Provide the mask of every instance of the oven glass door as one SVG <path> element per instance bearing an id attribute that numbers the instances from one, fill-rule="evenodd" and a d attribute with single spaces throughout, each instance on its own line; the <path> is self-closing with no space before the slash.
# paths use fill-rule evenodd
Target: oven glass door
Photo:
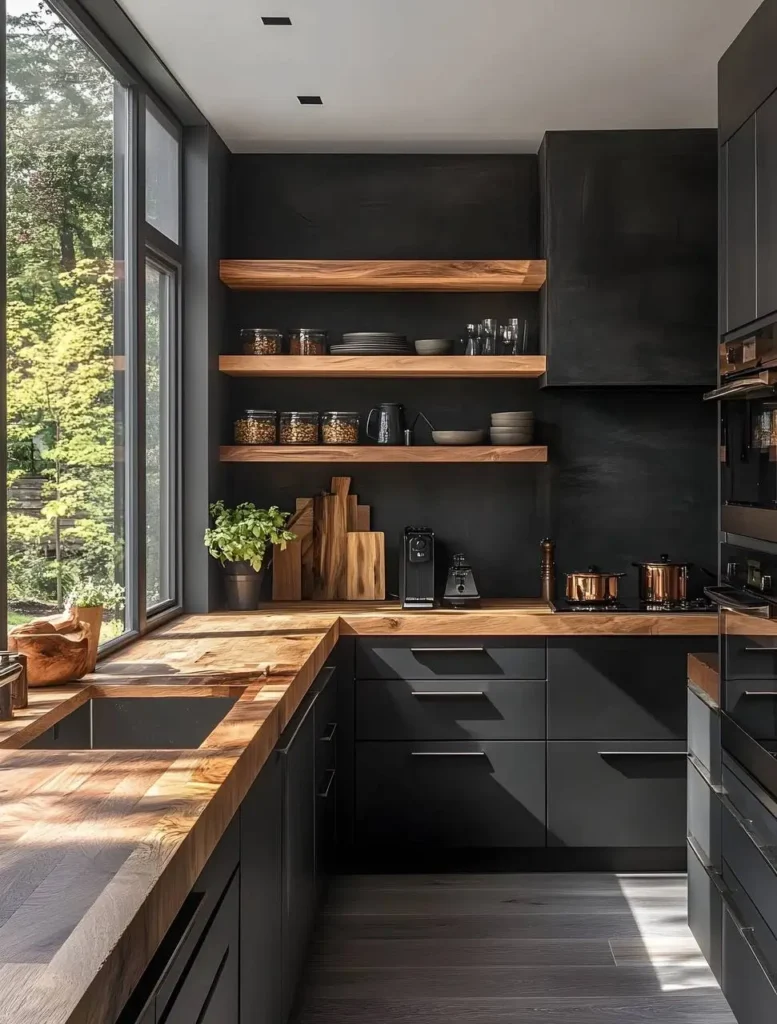
<path id="1" fill-rule="evenodd" d="M 760 508 L 777 509 L 777 396 L 721 401 L 722 430 L 721 445 L 721 489 L 723 501 L 728 504 L 752 506 Z"/>

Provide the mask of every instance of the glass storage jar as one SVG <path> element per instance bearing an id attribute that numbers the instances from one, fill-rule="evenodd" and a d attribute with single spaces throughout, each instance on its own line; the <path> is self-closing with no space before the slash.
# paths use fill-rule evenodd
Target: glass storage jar
<path id="1" fill-rule="evenodd" d="M 264 445 L 277 443 L 277 412 L 273 410 L 253 410 L 247 409 L 234 424 L 234 439 L 236 444 L 243 445 L 260 444 Z"/>
<path id="2" fill-rule="evenodd" d="M 360 419 L 358 412 L 329 411 L 321 414 L 321 432 L 323 444 L 332 445 L 359 444 L 359 425 Z"/>
<path id="3" fill-rule="evenodd" d="M 326 355 L 327 332 L 320 329 L 309 329 L 299 328 L 289 332 L 289 349 L 291 355 Z"/>
<path id="4" fill-rule="evenodd" d="M 284 411 L 280 413 L 280 443 L 291 445 L 313 445 L 318 443 L 319 437 L 319 412 Z"/>
<path id="5" fill-rule="evenodd" d="M 282 331 L 272 328 L 246 328 L 240 330 L 240 337 L 243 353 L 249 355 L 267 356 L 280 354 L 282 350 Z"/>

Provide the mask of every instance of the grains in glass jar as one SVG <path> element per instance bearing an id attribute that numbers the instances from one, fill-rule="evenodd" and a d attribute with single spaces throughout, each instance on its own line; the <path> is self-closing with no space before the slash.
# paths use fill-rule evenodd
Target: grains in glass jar
<path id="1" fill-rule="evenodd" d="M 264 328 L 241 329 L 240 336 L 243 353 L 249 355 L 256 355 L 263 356 L 280 354 L 282 349 L 282 332 L 276 329 Z"/>
<path id="2" fill-rule="evenodd" d="M 321 414 L 321 430 L 323 443 L 331 445 L 350 444 L 359 444 L 359 414 L 355 412 L 329 411 Z"/>
<path id="3" fill-rule="evenodd" d="M 277 412 L 269 410 L 245 410 L 243 416 L 236 420 L 234 426 L 234 438 L 236 444 L 275 444 L 277 440 L 277 433 L 276 422 Z"/>
<path id="4" fill-rule="evenodd" d="M 280 443 L 292 445 L 312 445 L 318 443 L 319 435 L 319 412 L 298 412 L 280 412 Z"/>
<path id="5" fill-rule="evenodd" d="M 291 355 L 324 355 L 326 351 L 327 332 L 320 329 L 308 329 L 300 328 L 289 332 L 289 350 Z"/>

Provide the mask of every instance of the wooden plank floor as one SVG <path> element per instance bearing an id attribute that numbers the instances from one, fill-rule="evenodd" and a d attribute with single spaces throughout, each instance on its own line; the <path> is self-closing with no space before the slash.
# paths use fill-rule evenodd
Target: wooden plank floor
<path id="1" fill-rule="evenodd" d="M 687 926 L 685 876 L 626 876 L 564 873 L 533 874 L 349 876 L 335 879 L 320 918 L 294 1024 L 526 1024 L 735 1024 L 734 1019 Z"/>

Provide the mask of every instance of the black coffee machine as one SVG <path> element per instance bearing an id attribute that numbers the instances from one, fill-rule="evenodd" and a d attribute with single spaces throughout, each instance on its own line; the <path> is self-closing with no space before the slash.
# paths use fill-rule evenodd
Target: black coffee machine
<path id="1" fill-rule="evenodd" d="M 404 529 L 400 542 L 399 596 L 402 607 L 410 609 L 429 609 L 434 607 L 435 568 L 434 557 L 434 533 L 430 528 L 409 526 Z"/>

